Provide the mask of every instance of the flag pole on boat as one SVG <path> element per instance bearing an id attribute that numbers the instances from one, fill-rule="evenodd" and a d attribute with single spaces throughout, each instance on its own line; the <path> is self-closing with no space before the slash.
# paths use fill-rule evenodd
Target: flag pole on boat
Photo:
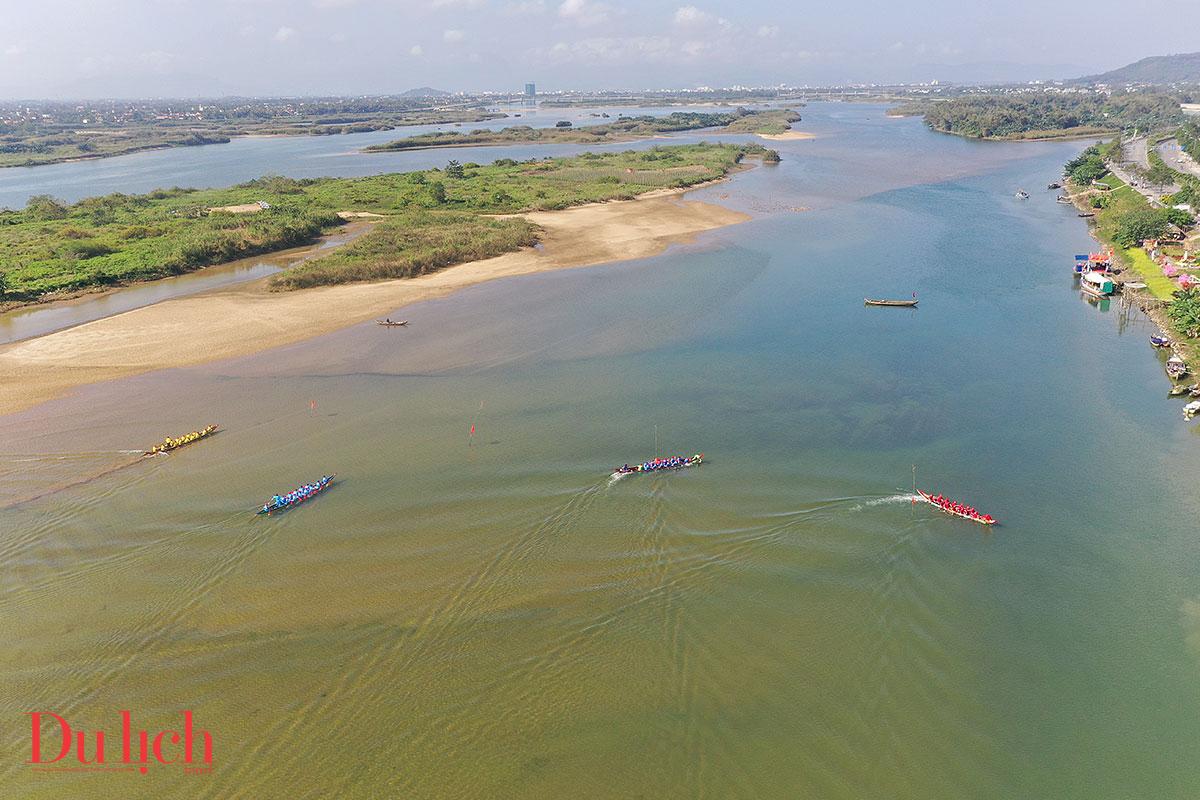
<path id="1" fill-rule="evenodd" d="M 910 496 L 910 500 L 915 507 L 916 495 L 915 482 L 915 478 L 916 468 L 914 463 L 912 466 L 912 493 Z"/>

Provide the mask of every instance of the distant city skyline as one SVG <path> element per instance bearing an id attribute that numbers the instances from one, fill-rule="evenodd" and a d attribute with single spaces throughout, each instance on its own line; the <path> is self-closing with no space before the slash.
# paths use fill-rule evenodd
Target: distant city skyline
<path id="1" fill-rule="evenodd" d="M 1107 70 L 1146 56 L 1197 50 L 1200 4 L 1149 0 L 1138 7 L 1138 18 L 1171 21 L 1155 27 L 1154 36 L 1129 36 L 1112 26 L 1128 6 L 1115 0 L 1096 0 L 1085 8 L 1058 0 L 1015 0 L 990 8 L 965 8 L 951 0 L 930 0 L 886 5 L 873 0 L 847 0 L 841 3 L 709 2 L 593 0 L 217 0 L 202 4 L 173 0 L 120 0 L 104 3 L 58 0 L 26 5 L 5 0 L 0 38 L 0 99 L 257 95 L 395 94 L 420 85 L 453 91 L 522 91 L 525 83 L 536 82 L 539 91 L 609 88 L 688 88 L 700 85 L 821 85 L 864 82 L 1015 82 L 1072 77 Z"/>

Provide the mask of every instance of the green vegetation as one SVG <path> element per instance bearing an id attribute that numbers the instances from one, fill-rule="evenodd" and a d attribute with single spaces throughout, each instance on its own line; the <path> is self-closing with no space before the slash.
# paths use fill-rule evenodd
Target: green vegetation
<path id="1" fill-rule="evenodd" d="M 1199 346 L 1195 340 L 1200 336 L 1200 291 L 1181 292 L 1140 245 L 1144 240 L 1163 237 L 1171 224 L 1187 227 L 1193 223 L 1190 216 L 1176 209 L 1153 208 L 1142 195 L 1112 174 L 1095 179 L 1095 184 L 1107 186 L 1110 190 L 1094 196 L 1092 205 L 1096 210 L 1096 237 L 1116 248 L 1126 266 L 1138 274 L 1154 298 L 1166 302 L 1168 318 L 1177 331 L 1188 339 L 1183 344 L 1192 352 Z M 1092 172 L 1091 161 L 1105 149 L 1089 148 L 1080 157 L 1068 163 L 1066 169 L 1069 176 L 1077 171 L 1085 177 Z M 1073 189 L 1080 192 L 1092 183 L 1082 184 L 1071 177 Z"/>
<path id="2" fill-rule="evenodd" d="M 783 134 L 790 130 L 792 124 L 801 121 L 801 115 L 788 109 L 783 111 L 769 111 L 751 112 L 740 116 L 727 124 L 724 130 L 730 132 L 775 135 Z"/>
<path id="3" fill-rule="evenodd" d="M 1096 221 L 1098 237 L 1103 241 L 1122 249 L 1135 248 L 1146 239 L 1163 238 L 1171 224 L 1183 226 L 1191 224 L 1191 219 L 1186 213 L 1173 209 L 1162 209 L 1152 208 L 1142 195 L 1115 176 L 1110 174 L 1095 183 L 1110 187 L 1111 191 L 1094 197 L 1102 198 L 1101 204 L 1091 203 L 1097 210 Z M 1086 188 L 1086 184 L 1075 183 L 1076 190 Z"/>
<path id="4" fill-rule="evenodd" d="M 1146 284 L 1152 296 L 1160 300 L 1170 301 L 1177 288 L 1176 285 L 1164 275 L 1159 267 L 1149 256 L 1144 249 L 1137 246 L 1122 250 L 1124 259 Z"/>
<path id="5" fill-rule="evenodd" d="M 1200 123 L 1194 122 L 1189 122 L 1182 125 L 1177 134 L 1177 138 L 1183 150 L 1187 153 L 1194 159 L 1200 161 Z"/>
<path id="6" fill-rule="evenodd" d="M 331 281 L 333 272 L 340 271 L 345 281 L 375 274 L 391 276 L 453 262 L 461 255 L 496 254 L 528 241 L 528 231 L 517 223 L 498 225 L 478 215 L 557 209 L 587 202 L 631 198 L 655 188 L 690 186 L 727 175 L 745 156 L 764 157 L 768 150 L 758 145 L 700 144 L 616 153 L 585 153 L 575 157 L 521 162 L 506 158 L 488 166 L 451 162 L 445 169 L 354 178 L 294 179 L 270 176 L 229 188 L 208 190 L 170 189 L 143 195 L 112 194 L 66 205 L 46 196 L 34 197 L 22 211 L 0 211 L 0 273 L 6 301 L 27 302 L 48 294 L 161 277 L 208 265 L 303 244 L 342 222 L 337 211 L 366 211 L 397 218 L 381 224 L 346 253 L 306 264 L 303 278 L 284 273 L 278 285 L 288 287 Z M 435 228 L 442 225 L 462 239 L 449 251 Z M 239 214 L 220 208 L 251 205 L 253 210 Z M 420 235 L 403 233 L 416 223 L 422 227 Z"/>
<path id="7" fill-rule="evenodd" d="M 1011 94 L 969 95 L 898 108 L 898 113 L 924 112 L 926 124 L 934 130 L 973 138 L 1020 139 L 1092 135 L 1135 129 L 1146 130 L 1178 124 L 1181 118 L 1178 98 L 1171 95 L 1146 92 L 1061 94 L 1024 92 Z"/>
<path id="8" fill-rule="evenodd" d="M 1144 240 L 1162 238 L 1167 232 L 1169 224 L 1173 222 L 1169 210 L 1145 207 L 1130 211 L 1121 215 L 1117 221 L 1113 236 L 1113 242 L 1124 249 L 1140 245 Z"/>
<path id="9" fill-rule="evenodd" d="M 296 289 L 339 283 L 413 277 L 456 264 L 490 257 L 531 245 L 537 242 L 536 226 L 521 218 L 494 218 L 472 213 L 419 211 L 399 214 L 379 223 L 364 237 L 323 257 L 288 270 L 272 279 L 271 286 L 280 289 Z"/>
<path id="10" fill-rule="evenodd" d="M 466 133 L 452 132 L 431 132 L 363 148 L 367 152 L 377 152 L 455 146 L 476 146 L 510 144 L 548 144 L 555 143 L 600 144 L 608 142 L 626 142 L 659 134 L 712 128 L 731 133 L 782 133 L 801 117 L 792 110 L 755 111 L 738 110 L 726 113 L 675 112 L 665 116 L 622 117 L 612 122 L 576 128 L 571 127 L 535 128 L 528 126 L 510 126 L 498 131 L 478 129 Z"/>
<path id="11" fill-rule="evenodd" d="M 1084 150 L 1083 154 L 1065 164 L 1065 175 L 1080 186 L 1087 186 L 1097 179 L 1107 174 L 1108 170 L 1103 157 L 1099 148 L 1094 145 Z"/>
<path id="12" fill-rule="evenodd" d="M 1177 331 L 1192 339 L 1200 338 L 1200 289 L 1193 288 L 1177 292 L 1168 312 L 1171 320 Z"/>
<path id="13" fill-rule="evenodd" d="M 20 132 L 8 133 L 0 132 L 0 166 L 33 166 L 70 160 L 106 157 L 153 149 L 227 143 L 231 140 L 227 134 L 193 131 L 177 131 L 169 129 L 140 129 L 90 133 L 75 131 L 27 135 Z"/>

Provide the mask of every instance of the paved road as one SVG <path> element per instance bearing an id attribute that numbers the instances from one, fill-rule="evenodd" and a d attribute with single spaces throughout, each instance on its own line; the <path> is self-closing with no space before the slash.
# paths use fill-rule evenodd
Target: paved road
<path id="1" fill-rule="evenodd" d="M 1144 179 L 1132 172 L 1130 163 L 1116 164 L 1109 163 L 1109 168 L 1119 178 L 1149 199 L 1153 205 L 1162 206 L 1161 197 L 1166 194 L 1172 194 L 1180 188 L 1176 186 L 1156 186 L 1148 185 Z"/>
<path id="2" fill-rule="evenodd" d="M 1126 160 L 1145 170 L 1149 170 L 1150 166 L 1148 152 L 1148 138 L 1144 136 L 1123 142 L 1123 149 Z"/>
<path id="3" fill-rule="evenodd" d="M 1159 143 L 1157 151 L 1167 165 L 1178 171 L 1200 177 L 1200 163 L 1183 151 L 1176 140 L 1172 138 Z"/>

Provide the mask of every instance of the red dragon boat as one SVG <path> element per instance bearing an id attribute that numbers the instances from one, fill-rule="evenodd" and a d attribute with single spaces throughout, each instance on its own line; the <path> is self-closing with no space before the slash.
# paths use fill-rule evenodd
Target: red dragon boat
<path id="1" fill-rule="evenodd" d="M 951 501 L 939 502 L 935 497 L 920 490 L 916 490 L 921 499 L 937 508 L 945 513 L 983 525 L 987 526 L 996 524 L 996 520 L 989 515 L 980 514 L 977 512 L 970 513 L 956 510 L 951 503 Z"/>

